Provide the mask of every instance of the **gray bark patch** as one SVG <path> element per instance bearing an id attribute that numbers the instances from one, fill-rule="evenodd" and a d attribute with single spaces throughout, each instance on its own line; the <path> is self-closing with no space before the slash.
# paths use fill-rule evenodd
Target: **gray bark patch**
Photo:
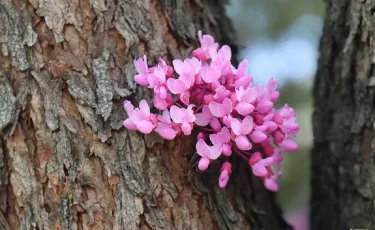
<path id="1" fill-rule="evenodd" d="M 3 128 L 14 120 L 16 98 L 14 97 L 12 88 L 7 79 L 2 75 L 0 75 L 0 130 L 4 129 Z"/>
<path id="2" fill-rule="evenodd" d="M 26 45 L 30 47 L 36 42 L 37 35 L 32 28 L 30 16 L 25 8 L 22 8 L 20 12 L 17 12 L 10 4 L 4 3 L 0 3 L 0 43 L 4 43 L 2 49 L 2 51 L 5 56 L 12 56 L 12 65 L 16 67 L 18 70 L 23 71 L 30 68 L 30 62 L 28 52 L 25 46 Z"/>

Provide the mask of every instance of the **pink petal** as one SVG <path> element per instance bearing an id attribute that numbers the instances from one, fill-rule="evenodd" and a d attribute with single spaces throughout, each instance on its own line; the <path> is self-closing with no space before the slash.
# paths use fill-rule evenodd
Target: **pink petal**
<path id="1" fill-rule="evenodd" d="M 284 139 L 285 138 L 285 134 L 279 129 L 277 130 L 276 131 L 272 133 L 274 143 L 276 144 L 280 144 Z"/>
<path id="2" fill-rule="evenodd" d="M 145 100 L 141 100 L 139 106 L 141 112 L 142 110 L 142 112 L 146 117 L 150 116 L 150 108 L 148 104 Z"/>
<path id="3" fill-rule="evenodd" d="M 181 80 L 172 78 L 169 78 L 167 81 L 167 85 L 169 90 L 174 94 L 179 94 L 186 91 L 188 88 Z"/>
<path id="4" fill-rule="evenodd" d="M 191 84 L 192 86 L 195 80 L 195 77 L 192 79 L 189 74 L 184 73 L 184 74 L 181 75 L 179 79 L 179 80 L 185 84 L 187 88 L 190 88 Z"/>
<path id="5" fill-rule="evenodd" d="M 267 175 L 268 173 L 267 169 L 265 167 L 262 163 L 255 163 L 252 167 L 252 171 L 255 176 L 262 177 Z"/>
<path id="6" fill-rule="evenodd" d="M 245 102 L 241 102 L 236 105 L 236 109 L 239 114 L 245 116 L 249 114 L 254 111 L 254 109 L 255 107 L 251 104 Z"/>
<path id="7" fill-rule="evenodd" d="M 222 151 L 223 155 L 228 156 L 230 156 L 232 154 L 232 150 L 230 146 L 231 145 L 225 144 L 223 144 L 222 149 Z"/>
<path id="8" fill-rule="evenodd" d="M 214 62 L 217 58 L 217 48 L 213 46 L 209 46 L 211 47 L 208 47 L 209 55 Z"/>
<path id="9" fill-rule="evenodd" d="M 241 132 L 241 123 L 238 119 L 234 118 L 230 121 L 231 128 L 234 133 L 234 134 L 239 135 L 243 134 Z"/>
<path id="10" fill-rule="evenodd" d="M 271 133 L 275 131 L 278 127 L 278 126 L 275 122 L 271 121 L 265 121 L 264 123 L 265 127 L 266 125 L 267 127 L 266 131 L 269 133 Z"/>
<path id="11" fill-rule="evenodd" d="M 286 152 L 293 152 L 298 150 L 298 146 L 295 142 L 290 139 L 285 139 L 280 145 L 281 149 Z"/>
<path id="12" fill-rule="evenodd" d="M 202 157 L 208 157 L 210 154 L 210 149 L 209 147 L 204 140 L 201 139 L 197 142 L 196 147 L 197 153 Z"/>
<path id="13" fill-rule="evenodd" d="M 245 76 L 238 78 L 235 82 L 235 88 L 237 89 L 241 87 L 246 88 L 251 87 L 251 85 L 253 78 L 249 76 Z"/>
<path id="14" fill-rule="evenodd" d="M 202 112 L 198 114 L 195 114 L 196 119 L 195 123 L 200 126 L 204 126 L 208 125 L 208 124 L 213 116 L 210 111 L 208 106 L 206 105 L 205 104 L 202 108 Z"/>
<path id="15" fill-rule="evenodd" d="M 265 132 L 268 127 L 267 126 L 263 124 L 264 125 L 256 126 L 254 129 L 258 131 Z"/>
<path id="16" fill-rule="evenodd" d="M 202 65 L 202 62 L 198 60 L 199 59 L 193 57 L 191 60 L 191 64 L 193 65 L 194 69 L 194 74 L 198 74 L 198 72 L 199 72 Z"/>
<path id="17" fill-rule="evenodd" d="M 257 111 L 260 113 L 265 114 L 269 112 L 272 108 L 273 107 L 273 103 L 271 101 L 263 100 L 264 101 L 260 101 L 257 105 Z"/>
<path id="18" fill-rule="evenodd" d="M 266 158 L 261 160 L 263 165 L 266 166 L 270 166 L 274 164 L 275 162 L 276 164 L 276 158 L 274 157 L 268 157 Z"/>
<path id="19" fill-rule="evenodd" d="M 135 82 L 140 85 L 143 86 L 147 86 L 149 85 L 148 76 L 150 74 L 146 73 L 141 73 L 134 76 L 134 78 Z"/>
<path id="20" fill-rule="evenodd" d="M 215 145 L 211 147 L 210 148 L 210 154 L 208 156 L 209 159 L 214 160 L 218 158 L 219 157 L 220 157 L 222 151 L 222 147 L 219 145 Z"/>
<path id="21" fill-rule="evenodd" d="M 289 134 L 297 134 L 295 133 L 299 132 L 299 125 L 293 121 L 289 121 L 291 120 L 287 121 L 284 121 L 282 125 L 283 129 L 283 131 Z"/>
<path id="22" fill-rule="evenodd" d="M 146 134 L 147 134 L 151 133 L 154 127 L 154 126 L 150 121 L 144 120 L 136 124 L 138 130 L 143 133 Z"/>
<path id="23" fill-rule="evenodd" d="M 158 119 L 159 121 L 164 123 L 169 124 L 171 123 L 170 114 L 169 116 L 169 112 L 166 108 L 164 111 L 163 109 L 163 112 L 161 116 L 159 114 Z"/>
<path id="24" fill-rule="evenodd" d="M 148 79 L 150 89 L 151 88 L 155 88 L 153 87 L 159 86 L 163 84 L 157 76 L 155 76 L 155 73 L 150 73 L 152 74 L 148 74 Z"/>
<path id="25" fill-rule="evenodd" d="M 229 180 L 229 175 L 227 171 L 225 170 L 221 172 L 219 179 L 219 187 L 221 188 L 225 188 Z"/>
<path id="26" fill-rule="evenodd" d="M 212 80 L 211 86 L 212 90 L 215 90 L 221 86 L 221 84 L 218 80 L 214 80 L 213 82 Z"/>
<path id="27" fill-rule="evenodd" d="M 134 107 L 130 101 L 126 100 L 124 102 L 124 107 L 129 116 L 133 113 L 134 109 Z"/>
<path id="28" fill-rule="evenodd" d="M 215 89 L 215 93 L 214 98 L 217 102 L 222 102 L 224 99 L 229 97 L 230 93 L 230 91 L 225 88 L 225 87 L 221 85 L 220 87 L 219 85 L 219 87 Z"/>
<path id="29" fill-rule="evenodd" d="M 123 123 L 124 127 L 126 127 L 128 129 L 133 130 L 137 130 L 137 127 L 129 117 L 128 119 L 126 119 Z"/>
<path id="30" fill-rule="evenodd" d="M 202 36 L 202 32 L 200 31 L 198 31 L 198 34 L 200 42 L 202 47 L 208 47 L 214 44 L 214 38 L 212 36 L 208 35 L 203 35 L 203 38 Z"/>
<path id="31" fill-rule="evenodd" d="M 213 145 L 222 145 L 228 143 L 230 140 L 230 135 L 229 131 L 227 127 L 223 127 L 220 132 L 219 132 L 216 134 L 210 134 L 210 139 Z"/>
<path id="32" fill-rule="evenodd" d="M 210 123 L 210 125 L 213 130 L 218 131 L 221 129 L 221 125 L 219 120 L 217 118 L 213 118 L 210 122 L 209 125 Z"/>
<path id="33" fill-rule="evenodd" d="M 183 131 L 184 135 L 190 135 L 193 127 L 187 122 L 184 122 L 181 127 L 182 131 Z"/>
<path id="34" fill-rule="evenodd" d="M 170 116 L 175 123 L 181 123 L 181 117 L 180 108 L 175 105 L 172 105 L 171 109 L 170 107 Z"/>
<path id="35" fill-rule="evenodd" d="M 209 123 L 211 119 L 211 118 L 206 116 L 205 114 L 201 113 L 195 115 L 196 119 L 195 123 L 199 126 L 207 126 Z"/>
<path id="36" fill-rule="evenodd" d="M 250 133 L 252 131 L 253 127 L 254 124 L 253 119 L 251 116 L 247 115 L 242 122 L 241 128 L 240 131 L 242 135 L 246 135 Z"/>
<path id="37" fill-rule="evenodd" d="M 238 148 L 242 150 L 249 150 L 253 147 L 252 146 L 249 140 L 244 136 L 239 136 L 235 138 L 235 141 Z"/>
<path id="38" fill-rule="evenodd" d="M 231 120 L 233 119 L 231 115 L 227 115 L 229 116 L 224 116 L 222 122 L 223 120 L 224 125 L 229 128 L 231 128 Z"/>
<path id="39" fill-rule="evenodd" d="M 182 92 L 179 96 L 179 99 L 186 105 L 190 104 L 189 103 L 190 97 L 189 91 L 184 91 L 186 92 Z"/>
<path id="40" fill-rule="evenodd" d="M 253 166 L 254 165 L 261 160 L 262 160 L 261 153 L 259 152 L 254 152 L 251 156 L 249 162 L 250 166 Z"/>
<path id="41" fill-rule="evenodd" d="M 201 70 L 201 76 L 203 80 L 207 83 L 211 83 L 219 78 L 221 73 L 216 69 L 214 69 L 210 67 L 202 67 Z"/>
<path id="42" fill-rule="evenodd" d="M 248 88 L 245 92 L 242 98 L 242 99 L 244 102 L 253 103 L 256 99 L 258 95 L 257 90 L 257 88 Z"/>
<path id="43" fill-rule="evenodd" d="M 266 136 L 263 132 L 255 130 L 256 131 L 253 131 L 251 135 L 250 134 L 252 140 L 256 143 L 260 143 L 267 139 L 267 134 Z"/>
<path id="44" fill-rule="evenodd" d="M 140 58 L 136 60 L 134 60 L 134 64 L 138 73 L 146 73 L 148 72 L 147 59 L 147 58 L 145 54 L 143 58 L 144 59 Z"/>
<path id="45" fill-rule="evenodd" d="M 263 117 L 263 121 L 269 121 L 273 120 L 275 114 L 274 113 L 271 113 L 267 114 L 267 115 Z"/>
<path id="46" fill-rule="evenodd" d="M 278 82 L 271 77 L 266 84 L 266 89 L 270 91 L 274 91 L 276 90 L 278 86 Z"/>
<path id="47" fill-rule="evenodd" d="M 208 167 L 210 163 L 210 161 L 207 157 L 203 157 L 199 160 L 198 167 L 199 169 L 203 171 L 205 171 Z"/>
<path id="48" fill-rule="evenodd" d="M 206 58 L 204 50 L 202 48 L 198 48 L 194 50 L 193 51 L 193 56 L 203 61 L 206 61 Z"/>
<path id="49" fill-rule="evenodd" d="M 157 82 L 158 80 L 159 85 L 165 83 L 166 79 L 166 75 L 164 69 L 161 67 L 157 67 L 153 70 L 155 71 L 153 72 L 156 77 L 157 77 Z"/>
<path id="50" fill-rule="evenodd" d="M 206 138 L 205 134 L 201 132 L 197 135 L 197 140 L 199 141 L 201 139 L 205 140 Z"/>
<path id="51" fill-rule="evenodd" d="M 269 96 L 269 100 L 273 102 L 274 102 L 279 98 L 280 94 L 279 92 L 275 91 L 276 92 L 272 92 Z"/>
<path id="52" fill-rule="evenodd" d="M 172 62 L 175 70 L 180 76 L 184 71 L 184 64 L 181 60 L 177 59 L 174 59 L 176 60 L 172 60 L 174 61 Z"/>
<path id="53" fill-rule="evenodd" d="M 225 98 L 222 103 L 225 113 L 224 115 L 227 115 L 231 113 L 233 109 L 232 101 L 228 98 Z"/>
<path id="54" fill-rule="evenodd" d="M 275 180 L 271 178 L 267 178 L 264 180 L 264 184 L 267 189 L 271 191 L 276 192 L 278 191 L 278 186 Z"/>
<path id="55" fill-rule="evenodd" d="M 196 118 L 194 114 L 194 111 L 191 109 L 196 106 L 192 104 L 190 105 L 189 105 L 187 109 L 181 109 L 182 113 L 183 122 L 195 122 Z"/>
<path id="56" fill-rule="evenodd" d="M 156 95 L 154 99 L 154 104 L 155 108 L 157 108 L 159 110 L 165 110 L 168 106 L 169 105 L 166 100 L 161 99 L 161 98 Z"/>
<path id="57" fill-rule="evenodd" d="M 213 101 L 211 102 L 210 102 L 208 106 L 209 106 L 210 112 L 216 117 L 220 117 L 218 118 L 225 116 L 226 114 L 225 110 L 222 104 L 214 101 Z"/>
<path id="58" fill-rule="evenodd" d="M 165 139 L 169 140 L 173 140 L 176 136 L 177 135 L 177 131 L 176 131 L 170 127 L 165 127 L 158 130 L 159 135 Z"/>
<path id="59" fill-rule="evenodd" d="M 167 97 L 167 89 L 163 86 L 161 86 L 160 89 L 159 95 L 158 95 L 160 98 L 165 100 Z"/>
<path id="60" fill-rule="evenodd" d="M 218 51 L 218 55 L 217 59 L 221 62 L 230 61 L 231 59 L 231 50 L 229 46 L 225 45 Z"/>
<path id="61" fill-rule="evenodd" d="M 239 77 L 245 76 L 247 74 L 248 62 L 245 58 L 244 60 L 242 60 L 239 64 L 236 75 Z"/>

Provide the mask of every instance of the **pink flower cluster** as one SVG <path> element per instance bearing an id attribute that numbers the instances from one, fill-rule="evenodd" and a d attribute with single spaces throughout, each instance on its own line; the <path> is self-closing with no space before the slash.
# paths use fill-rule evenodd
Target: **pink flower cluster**
<path id="1" fill-rule="evenodd" d="M 129 117 L 124 122 L 124 126 L 131 130 L 137 130 L 147 135 L 154 131 L 167 140 L 172 140 L 180 134 L 190 135 L 193 129 L 198 132 L 196 148 L 197 152 L 201 157 L 198 166 L 199 170 L 206 170 L 212 162 L 220 157 L 224 160 L 219 178 L 219 187 L 225 188 L 233 169 L 229 157 L 234 153 L 246 160 L 252 168 L 253 174 L 263 180 L 266 188 L 272 191 L 278 191 L 277 181 L 281 174 L 280 163 L 283 159 L 280 151 L 289 152 L 297 151 L 298 145 L 292 140 L 299 130 L 299 126 L 295 121 L 295 114 L 294 109 L 286 105 L 278 110 L 274 109 L 274 103 L 279 97 L 277 81 L 271 78 L 265 88 L 251 85 L 253 78 L 247 74 L 248 63 L 244 59 L 236 69 L 231 63 L 231 48 L 225 45 L 220 48 L 211 36 L 198 32 L 201 47 L 193 51 L 193 57 L 183 60 L 173 60 L 173 67 L 168 65 L 161 57 L 156 67 L 148 67 L 146 57 L 133 61 L 138 73 L 134 78 L 136 82 L 142 86 L 153 89 L 154 93 L 153 106 L 161 112 L 156 114 L 150 113 L 150 107 L 145 100 L 141 100 L 139 108 L 135 108 L 128 100 L 123 103 Z"/>

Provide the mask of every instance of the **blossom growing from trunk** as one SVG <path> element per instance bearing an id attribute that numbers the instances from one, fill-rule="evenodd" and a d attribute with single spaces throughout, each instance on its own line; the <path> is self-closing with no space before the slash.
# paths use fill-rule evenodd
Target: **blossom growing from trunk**
<path id="1" fill-rule="evenodd" d="M 223 162 L 220 172 L 219 181 L 219 188 L 226 187 L 232 173 L 232 165 L 229 157 L 235 154 L 248 162 L 254 175 L 261 178 L 266 188 L 272 191 L 278 191 L 277 181 L 281 175 L 280 165 L 283 159 L 282 152 L 292 152 L 298 150 L 298 145 L 293 139 L 299 131 L 299 126 L 295 121 L 295 110 L 287 105 L 279 109 L 275 109 L 274 105 L 280 94 L 277 90 L 278 82 L 271 77 L 265 87 L 252 85 L 253 77 L 247 74 L 248 60 L 242 60 L 236 69 L 231 63 L 231 57 L 232 53 L 230 47 L 225 45 L 220 48 L 211 35 L 203 35 L 199 30 L 198 35 L 201 46 L 193 51 L 193 57 L 183 60 L 175 59 L 170 66 L 161 57 L 155 66 L 149 68 L 146 56 L 133 61 L 138 74 L 134 76 L 134 80 L 142 86 L 152 89 L 154 93 L 153 103 L 156 113 L 152 113 L 149 105 L 145 100 L 141 100 L 138 108 L 134 108 L 130 101 L 124 101 L 124 107 L 129 117 L 124 122 L 124 126 L 131 130 L 137 130 L 145 134 L 149 134 L 154 131 L 167 140 L 172 140 L 180 135 L 191 135 L 196 132 L 197 138 L 196 149 L 199 156 L 198 168 L 203 171 L 207 169 L 212 161 L 219 160 Z"/>

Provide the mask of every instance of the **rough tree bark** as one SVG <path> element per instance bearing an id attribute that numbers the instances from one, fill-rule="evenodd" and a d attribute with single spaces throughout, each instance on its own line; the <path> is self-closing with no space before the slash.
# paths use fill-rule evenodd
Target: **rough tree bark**
<path id="1" fill-rule="evenodd" d="M 319 66 L 314 88 L 315 110 L 313 118 L 314 134 L 314 148 L 312 152 L 312 214 L 312 229 L 375 229 L 375 100 L 374 96 L 375 88 L 375 16 L 375 2 L 370 0 L 328 0 L 323 35 L 321 40 Z"/>
<path id="2" fill-rule="evenodd" d="M 275 204 L 273 195 L 265 190 L 259 180 L 253 177 L 246 162 L 236 163 L 233 178 L 227 190 L 220 190 L 217 185 L 217 168 L 207 173 L 197 173 L 195 164 L 193 139 L 184 137 L 171 142 L 165 142 L 156 136 L 143 136 L 136 132 L 125 130 L 122 126 L 125 115 L 122 103 L 125 98 L 138 102 L 142 97 L 151 100 L 151 94 L 146 90 L 137 88 L 132 78 L 135 73 L 132 60 L 147 54 L 151 65 L 161 56 L 168 60 L 186 57 L 198 45 L 196 34 L 198 28 L 213 35 L 221 42 L 229 44 L 234 40 L 232 28 L 225 14 L 222 1 L 204 0 L 187 1 L 179 0 L 30 0 L 0 0 L 0 41 L 2 49 L 0 53 L 0 126 L 1 135 L 0 162 L 0 229 L 222 229 L 285 229 L 289 228 L 280 215 L 280 211 Z"/>

